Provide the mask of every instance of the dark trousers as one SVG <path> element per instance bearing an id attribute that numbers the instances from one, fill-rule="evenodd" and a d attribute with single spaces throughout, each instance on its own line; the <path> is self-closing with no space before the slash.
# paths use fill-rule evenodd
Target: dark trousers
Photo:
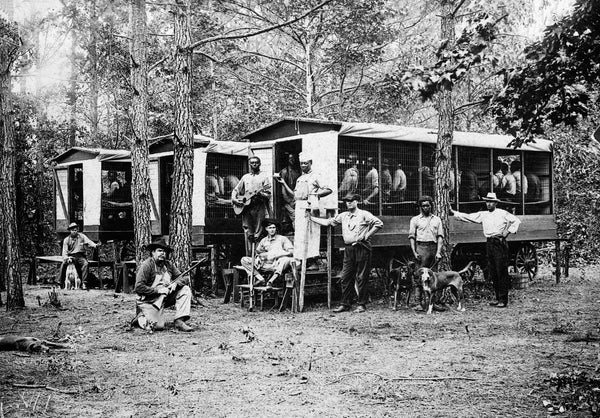
<path id="1" fill-rule="evenodd" d="M 254 238 L 255 242 L 262 235 L 263 231 L 262 223 L 264 219 L 271 216 L 270 206 L 261 202 L 255 203 L 253 202 L 244 209 L 241 215 L 242 221 L 242 227 L 244 232 L 246 251 L 246 255 L 251 256 L 251 242 Z"/>
<path id="2" fill-rule="evenodd" d="M 71 257 L 76 269 L 78 274 L 81 279 L 82 283 L 87 286 L 88 276 L 88 262 L 85 256 L 72 255 Z M 60 275 L 60 283 L 61 287 L 64 287 L 65 278 L 67 265 L 68 265 L 66 261 L 64 261 L 61 266 Z"/>
<path id="3" fill-rule="evenodd" d="M 431 268 L 435 263 L 435 256 L 437 252 L 437 242 L 430 242 L 416 241 L 416 251 L 421 257 L 420 261 L 417 260 L 417 268 L 424 267 Z M 416 301 L 424 307 L 425 306 L 422 300 L 422 286 L 421 279 L 413 274 L 413 282 L 414 296 Z"/>
<path id="4" fill-rule="evenodd" d="M 508 303 L 509 284 L 508 265 L 508 246 L 505 239 L 488 238 L 486 245 L 487 258 L 489 273 L 493 283 L 496 299 L 500 303 Z"/>
<path id="5" fill-rule="evenodd" d="M 358 304 L 362 305 L 366 305 L 368 298 L 367 292 L 368 292 L 367 286 L 371 267 L 371 250 L 360 244 L 353 245 L 346 245 L 344 255 L 343 266 L 341 274 L 342 296 L 342 300 L 341 304 L 345 306 L 351 306 L 355 291 L 356 292 Z"/>

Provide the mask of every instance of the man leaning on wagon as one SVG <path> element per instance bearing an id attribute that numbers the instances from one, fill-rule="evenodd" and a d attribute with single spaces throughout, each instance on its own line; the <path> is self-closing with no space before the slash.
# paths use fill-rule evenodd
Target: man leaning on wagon
<path id="1" fill-rule="evenodd" d="M 88 289 L 88 263 L 86 255 L 86 245 L 96 249 L 97 244 L 90 240 L 85 234 L 78 232 L 79 228 L 78 224 L 73 222 L 68 227 L 69 234 L 63 241 L 62 252 L 63 262 L 61 266 L 61 271 L 60 275 L 61 287 L 63 287 L 65 278 L 66 269 L 68 264 L 73 263 L 81 277 L 82 283 L 82 289 Z"/>
<path id="2" fill-rule="evenodd" d="M 188 275 L 180 277 L 180 271 L 167 260 L 167 254 L 172 251 L 163 239 L 145 246 L 151 255 L 138 268 L 136 279 L 135 288 L 138 298 L 136 305 L 136 316 L 132 323 L 144 329 L 162 330 L 165 326 L 164 308 L 175 305 L 176 314 L 174 323 L 175 327 L 181 331 L 188 332 L 194 330 L 186 322 L 190 317 L 192 293 L 189 285 L 189 279 Z"/>
<path id="3" fill-rule="evenodd" d="M 486 238 L 486 248 L 489 271 L 494 285 L 496 300 L 489 304 L 500 308 L 504 308 L 508 307 L 509 285 L 508 265 L 509 249 L 506 240 L 507 236 L 511 233 L 516 234 L 521 222 L 517 217 L 506 211 L 496 207 L 500 201 L 497 197 L 495 193 L 489 193 L 483 199 L 486 203 L 487 210 L 468 214 L 449 209 L 449 214 L 461 221 L 482 224 L 483 229 L 483 233 Z"/>
<path id="4" fill-rule="evenodd" d="M 411 249 L 419 267 L 423 267 L 432 268 L 441 258 L 441 253 L 443 245 L 443 239 L 444 235 L 442 222 L 440 218 L 432 213 L 433 207 L 433 199 L 429 196 L 422 196 L 418 201 L 420 214 L 411 218 L 409 226 L 409 241 Z M 413 286 L 415 290 L 415 298 L 422 308 L 421 294 L 422 296 L 422 283 L 415 277 L 413 277 Z"/>
<path id="5" fill-rule="evenodd" d="M 368 211 L 358 209 L 358 203 L 362 200 L 359 194 L 344 197 L 348 211 L 340 213 L 331 219 L 323 219 L 311 216 L 312 221 L 320 225 L 327 226 L 341 225 L 343 239 L 345 244 L 343 264 L 341 275 L 342 293 L 341 305 L 332 312 L 338 313 L 350 310 L 354 294 L 356 290 L 358 307 L 354 312 L 361 313 L 365 311 L 368 298 L 367 286 L 370 273 L 372 248 L 370 238 L 383 227 L 383 222 Z"/>

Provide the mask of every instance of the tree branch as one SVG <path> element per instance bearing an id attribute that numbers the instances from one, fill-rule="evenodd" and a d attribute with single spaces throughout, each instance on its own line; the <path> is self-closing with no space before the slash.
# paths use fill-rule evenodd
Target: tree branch
<path id="1" fill-rule="evenodd" d="M 270 26 L 257 31 L 239 35 L 221 36 L 215 36 L 203 39 L 185 47 L 185 49 L 193 50 L 207 43 L 223 40 L 229 40 L 247 38 L 255 36 L 286 26 L 288 26 L 300 20 L 301 20 L 315 11 L 334 1 L 335 0 L 326 0 L 318 5 L 299 16 L 282 23 Z"/>
<path id="2" fill-rule="evenodd" d="M 476 106 L 477 105 L 486 103 L 487 101 L 486 99 L 482 99 L 474 102 L 470 102 L 462 105 L 454 109 L 454 113 L 455 115 L 459 114 L 462 109 L 465 109 L 472 106 Z"/>
<path id="3" fill-rule="evenodd" d="M 466 0 L 461 0 L 457 7 L 454 10 L 451 15 L 453 17 L 455 17 L 457 12 L 458 12 L 461 7 L 462 7 Z"/>

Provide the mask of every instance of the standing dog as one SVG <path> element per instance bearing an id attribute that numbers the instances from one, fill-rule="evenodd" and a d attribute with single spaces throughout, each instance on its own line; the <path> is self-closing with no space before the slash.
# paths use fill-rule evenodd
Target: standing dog
<path id="1" fill-rule="evenodd" d="M 457 310 L 464 311 L 463 302 L 463 279 L 460 275 L 470 270 L 474 262 L 469 262 L 466 267 L 459 271 L 451 271 L 435 272 L 428 268 L 419 268 L 415 274 L 421 281 L 424 293 L 428 302 L 428 307 L 427 314 L 431 314 L 433 309 L 433 295 L 436 291 L 440 291 L 446 288 L 450 288 L 453 296 L 458 301 Z"/>
<path id="2" fill-rule="evenodd" d="M 393 295 L 393 309 L 397 311 L 398 301 L 401 291 L 406 291 L 406 306 L 408 309 L 413 290 L 412 279 L 414 272 L 415 262 L 409 262 L 406 264 L 390 270 L 391 288 Z"/>
<path id="3" fill-rule="evenodd" d="M 81 287 L 81 280 L 78 275 L 75 265 L 73 263 L 69 263 L 66 270 L 65 277 L 65 290 L 78 289 Z"/>

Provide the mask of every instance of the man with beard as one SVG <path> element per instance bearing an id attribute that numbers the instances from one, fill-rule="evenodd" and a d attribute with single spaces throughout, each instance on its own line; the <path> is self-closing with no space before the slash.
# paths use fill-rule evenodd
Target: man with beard
<path id="1" fill-rule="evenodd" d="M 190 317 L 192 293 L 189 285 L 189 276 L 180 277 L 180 271 L 167 260 L 167 254 L 172 251 L 163 239 L 145 246 L 152 255 L 142 263 L 138 269 L 134 291 L 139 295 L 136 306 L 136 317 L 132 323 L 144 329 L 163 330 L 165 326 L 164 309 L 174 305 L 176 311 L 174 324 L 177 329 L 184 332 L 189 332 L 193 330 L 186 322 Z"/>

